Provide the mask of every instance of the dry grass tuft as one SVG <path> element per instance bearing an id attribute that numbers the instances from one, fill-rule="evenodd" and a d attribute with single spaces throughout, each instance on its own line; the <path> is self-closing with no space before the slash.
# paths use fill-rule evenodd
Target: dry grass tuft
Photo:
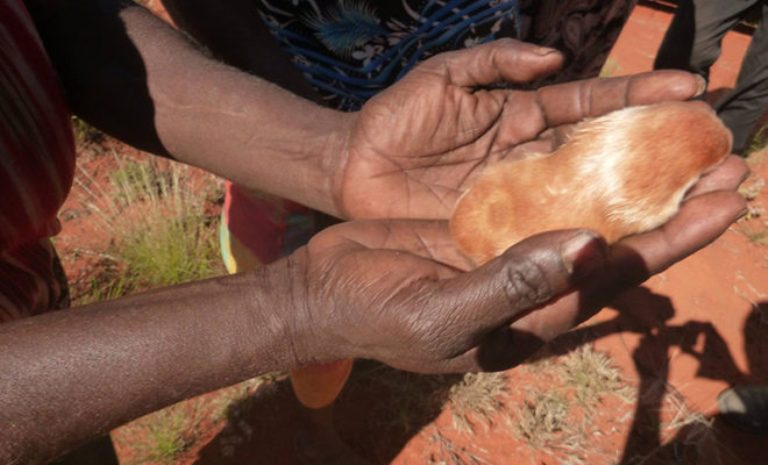
<path id="1" fill-rule="evenodd" d="M 438 449 L 438 453 L 429 455 L 426 463 L 429 465 L 480 465 L 491 464 L 483 456 L 488 454 L 485 450 L 471 450 L 467 447 L 458 445 L 435 429 L 434 433 L 430 437 L 430 442 L 434 443 Z"/>
<path id="2" fill-rule="evenodd" d="M 202 404 L 195 399 L 179 403 L 162 410 L 145 416 L 124 427 L 123 432 L 126 438 L 134 436 L 142 440 L 133 443 L 134 456 L 128 461 L 128 465 L 151 464 L 172 464 L 177 462 L 185 453 L 189 451 L 199 438 L 200 434 L 198 427 L 203 416 Z"/>
<path id="3" fill-rule="evenodd" d="M 659 435 L 659 445 L 640 454 L 630 457 L 628 463 L 635 465 L 644 465 L 656 463 L 667 458 L 671 451 L 676 459 L 675 463 L 698 463 L 704 461 L 708 464 L 728 465 L 738 463 L 742 463 L 728 445 L 722 442 L 718 437 L 718 432 L 713 426 L 713 420 L 700 413 L 689 408 L 683 395 L 665 380 L 656 380 L 644 394 L 641 403 L 649 398 L 661 398 L 660 405 L 652 409 L 661 421 L 658 433 L 655 426 L 651 426 L 653 433 Z"/>
<path id="4" fill-rule="evenodd" d="M 560 377 L 564 383 L 574 389 L 576 398 L 587 407 L 595 407 L 604 395 L 613 394 L 628 402 L 632 401 L 629 388 L 622 379 L 619 371 L 613 364 L 610 358 L 605 354 L 594 350 L 592 346 L 587 344 L 573 351 L 563 358 L 559 366 Z"/>
<path id="5" fill-rule="evenodd" d="M 391 429 L 403 433 L 415 432 L 423 426 L 425 421 L 433 418 L 442 408 L 446 401 L 451 384 L 460 379 L 455 375 L 425 375 L 395 370 L 385 365 L 371 362 L 362 362 L 357 364 L 348 383 L 352 389 L 361 384 L 366 386 L 366 390 L 371 389 L 377 392 L 381 392 L 387 397 L 373 408 L 376 410 L 372 416 L 381 420 L 379 427 L 385 430 Z"/>
<path id="6" fill-rule="evenodd" d="M 73 115 L 71 118 L 73 132 L 76 146 L 80 147 L 103 142 L 105 139 L 105 134 L 87 123 L 83 120 Z"/>
<path id="7" fill-rule="evenodd" d="M 766 149 L 768 149 L 768 124 L 759 128 L 752 137 L 748 145 L 745 155 L 749 157 L 759 152 L 763 152 L 759 157 L 764 158 Z"/>
<path id="8" fill-rule="evenodd" d="M 591 345 L 584 345 L 562 357 L 548 357 L 538 363 L 536 367 L 528 367 L 529 372 L 534 373 L 539 382 L 525 388 L 522 404 L 514 406 L 514 413 L 506 419 L 513 435 L 533 449 L 562 458 L 561 462 L 576 465 L 585 463 L 588 457 L 602 452 L 589 449 L 590 438 L 603 433 L 596 425 L 595 419 L 601 415 L 601 403 L 606 396 L 617 398 L 628 404 L 635 400 L 631 390 L 607 354 L 595 351 Z"/>
<path id="9" fill-rule="evenodd" d="M 221 194 L 221 182 L 211 175 L 194 173 L 192 168 L 163 160 L 148 160 L 140 162 L 113 152 L 116 168 L 110 175 L 108 182 L 97 181 L 82 169 L 76 179 L 76 186 L 84 192 L 86 210 L 95 215 L 113 239 L 108 250 L 101 254 L 106 260 L 104 273 L 94 278 L 89 293 L 77 299 L 79 304 L 114 298 L 133 292 L 201 279 L 223 273 L 216 240 L 218 218 L 207 212 L 206 207 Z"/>
<path id="10" fill-rule="evenodd" d="M 513 426 L 517 436 L 536 449 L 542 449 L 550 447 L 560 441 L 561 434 L 567 427 L 567 420 L 569 412 L 569 401 L 564 395 L 556 391 L 533 391 L 528 393 L 525 401 Z"/>
<path id="11" fill-rule="evenodd" d="M 518 413 L 514 418 L 509 417 L 508 422 L 514 436 L 536 450 L 544 452 L 550 455 L 562 455 L 567 458 L 569 464 L 580 465 L 584 463 L 587 447 L 587 441 L 586 422 L 576 417 L 573 407 L 573 400 L 559 390 L 545 391 L 530 389 L 522 406 L 518 408 Z"/>
<path id="12" fill-rule="evenodd" d="M 370 363 L 360 363 L 350 379 L 351 387 L 364 383 L 367 390 L 381 391 L 386 398 L 378 405 L 378 410 L 374 416 L 382 419 L 381 427 L 408 433 L 418 431 L 426 422 L 430 421 L 447 406 L 451 411 L 454 429 L 462 433 L 476 434 L 479 428 L 489 429 L 494 419 L 504 408 L 501 398 L 507 391 L 507 373 L 470 373 L 463 375 L 423 375 L 399 371 L 380 364 Z"/>
<path id="13" fill-rule="evenodd" d="M 226 423 L 219 435 L 219 443 L 225 456 L 238 445 L 250 439 L 252 428 L 244 419 L 250 399 L 262 384 L 271 382 L 281 375 L 269 373 L 220 390 L 180 402 L 164 409 L 142 417 L 116 430 L 112 435 L 118 444 L 124 444 L 134 453 L 127 459 L 123 458 L 127 465 L 169 464 L 176 463 L 192 450 L 198 449 L 201 436 L 214 424 Z"/>
<path id="14" fill-rule="evenodd" d="M 498 373 L 467 373 L 461 381 L 450 388 L 448 396 L 448 403 L 451 409 L 453 425 L 456 430 L 463 433 L 476 433 L 477 426 L 481 426 L 487 431 L 497 413 L 505 407 L 500 399 L 508 390 L 507 386 L 508 378 L 504 372 Z"/>
<path id="15" fill-rule="evenodd" d="M 766 188 L 766 180 L 755 171 L 739 188 L 739 193 L 747 199 L 747 213 L 740 219 L 736 229 L 747 237 L 751 243 L 760 246 L 768 246 L 768 222 L 765 218 L 765 206 L 759 196 Z M 765 162 L 768 154 L 768 149 L 764 148 L 756 152 L 752 152 L 747 159 L 747 163 L 753 168 Z M 764 127 L 763 132 L 768 131 Z"/>

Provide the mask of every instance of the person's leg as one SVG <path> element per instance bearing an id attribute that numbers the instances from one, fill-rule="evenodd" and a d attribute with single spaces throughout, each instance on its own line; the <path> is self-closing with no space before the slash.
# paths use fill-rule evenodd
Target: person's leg
<path id="1" fill-rule="evenodd" d="M 720 55 L 723 36 L 741 19 L 748 9 L 761 0 L 681 0 L 672 22 L 664 37 L 654 64 L 654 69 L 680 69 L 696 73 L 708 80 L 710 68 Z"/>
<path id="2" fill-rule="evenodd" d="M 754 35 L 743 61 L 735 88 L 721 99 L 715 106 L 719 116 L 734 135 L 734 152 L 741 154 L 747 149 L 750 138 L 754 131 L 756 125 L 765 112 L 768 105 L 768 4 L 763 4 L 762 9 L 762 19 Z"/>
<path id="3" fill-rule="evenodd" d="M 291 371 L 291 384 L 296 397 L 305 409 L 309 423 L 298 431 L 295 439 L 297 457 L 304 465 L 368 465 L 367 461 L 358 456 L 338 435 L 334 421 L 334 403 L 346 383 L 353 366 L 353 360 L 344 360 L 331 363 L 307 367 Z"/>

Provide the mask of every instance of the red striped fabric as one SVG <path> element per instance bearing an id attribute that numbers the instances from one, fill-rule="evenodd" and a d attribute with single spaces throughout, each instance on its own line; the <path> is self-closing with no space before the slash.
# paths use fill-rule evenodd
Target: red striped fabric
<path id="1" fill-rule="evenodd" d="M 2 204 L 0 211 L 0 250 L 7 250 L 15 246 L 45 237 L 55 231 L 55 215 L 69 191 L 74 171 L 74 144 L 67 110 L 55 75 L 23 4 L 17 0 L 0 0 L 0 197 Z"/>
<path id="2" fill-rule="evenodd" d="M 57 257 L 49 239 L 45 238 L 35 242 L 18 247 L 13 250 L 0 255 L 0 324 L 18 319 L 35 315 L 62 308 L 68 307 L 68 292 L 65 278 L 56 261 Z"/>
<path id="3" fill-rule="evenodd" d="M 75 154 L 69 114 L 57 78 L 30 17 L 20 0 L 0 0 L 0 322 L 45 310 L 58 300 L 58 289 L 52 268 L 54 253 L 47 238 L 57 233 L 59 226 L 56 215 L 70 189 L 74 173 Z"/>

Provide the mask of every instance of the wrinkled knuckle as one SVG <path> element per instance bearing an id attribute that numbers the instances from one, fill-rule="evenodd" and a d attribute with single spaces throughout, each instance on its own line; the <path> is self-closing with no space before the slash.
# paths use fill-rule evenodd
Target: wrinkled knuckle
<path id="1" fill-rule="evenodd" d="M 553 295 L 553 291 L 544 268 L 535 260 L 524 257 L 508 265 L 506 269 L 506 280 L 504 288 L 508 301 L 513 307 L 524 308 L 529 308 L 538 305 L 551 299 Z"/>

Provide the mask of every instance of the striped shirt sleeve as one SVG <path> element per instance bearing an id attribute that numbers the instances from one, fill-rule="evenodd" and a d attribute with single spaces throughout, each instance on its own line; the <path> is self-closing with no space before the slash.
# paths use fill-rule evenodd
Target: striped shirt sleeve
<path id="1" fill-rule="evenodd" d="M 52 270 L 55 255 L 47 238 L 58 232 L 59 226 L 56 215 L 70 189 L 74 173 L 75 153 L 69 113 L 57 78 L 30 17 L 22 2 L 18 0 L 0 0 L 0 322 L 17 317 L 31 314 L 53 305 L 58 293 Z"/>

